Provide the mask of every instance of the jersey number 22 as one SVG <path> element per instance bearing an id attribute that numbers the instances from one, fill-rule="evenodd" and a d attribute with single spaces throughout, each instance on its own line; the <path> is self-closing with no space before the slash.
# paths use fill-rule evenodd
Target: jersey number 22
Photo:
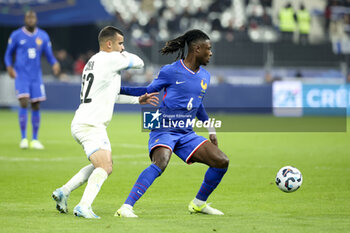
<path id="1" fill-rule="evenodd" d="M 91 73 L 87 74 L 89 75 L 84 74 L 82 79 L 82 83 L 80 97 L 80 103 L 89 103 L 93 100 L 90 98 L 88 98 L 89 93 L 93 82 L 94 80 L 94 75 Z M 86 84 L 87 82 L 87 86 Z"/>

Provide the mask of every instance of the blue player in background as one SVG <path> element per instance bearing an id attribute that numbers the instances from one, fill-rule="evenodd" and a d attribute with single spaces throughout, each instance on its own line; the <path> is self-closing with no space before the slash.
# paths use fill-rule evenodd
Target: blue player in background
<path id="1" fill-rule="evenodd" d="M 5 55 L 5 62 L 8 73 L 10 77 L 15 79 L 15 85 L 16 95 L 19 100 L 20 105 L 19 114 L 19 121 L 22 138 L 20 144 L 20 148 L 25 149 L 29 147 L 35 149 L 44 149 L 44 147 L 38 139 L 38 133 L 40 122 L 40 102 L 46 99 L 45 91 L 42 79 L 41 65 L 40 61 L 43 51 L 48 61 L 52 66 L 53 73 L 57 75 L 60 70 L 59 64 L 53 55 L 51 45 L 50 39 L 47 33 L 41 29 L 37 27 L 37 18 L 36 13 L 32 11 L 28 11 L 25 15 L 25 26 L 13 31 L 9 38 L 8 45 Z M 32 136 L 32 140 L 29 144 L 26 133 L 27 121 L 27 108 L 30 101 L 31 103 L 32 112 L 31 116 L 33 133 Z M 15 61 L 13 66 L 13 55 L 15 55 Z"/>
<path id="2" fill-rule="evenodd" d="M 215 215 L 223 215 L 222 212 L 209 206 L 206 202 L 209 196 L 217 186 L 226 172 L 229 164 L 229 158 L 218 148 L 217 138 L 214 130 L 209 131 L 210 142 L 205 138 L 196 134 L 191 127 L 178 127 L 164 128 L 164 124 L 162 128 L 151 130 L 149 141 L 149 154 L 153 163 L 141 173 L 122 207 L 115 212 L 115 216 L 128 217 L 138 217 L 133 210 L 133 206 L 146 191 L 157 177 L 161 175 L 167 166 L 173 152 L 185 162 L 189 164 L 196 162 L 203 163 L 209 166 L 204 178 L 204 180 L 196 196 L 190 203 L 188 208 L 191 213 L 201 213 Z M 159 108 L 159 113 L 164 117 L 171 117 L 171 121 L 178 121 L 197 118 L 202 121 L 208 120 L 208 116 L 203 106 L 203 98 L 210 81 L 210 74 L 200 66 L 208 64 L 212 55 L 210 39 L 205 33 L 199 30 L 192 30 L 175 39 L 168 41 L 165 46 L 161 51 L 162 54 L 167 54 L 179 51 L 178 55 L 181 59 L 169 65 L 164 66 L 161 70 L 157 78 L 146 88 L 135 88 L 121 87 L 121 94 L 135 95 L 136 96 L 146 93 L 158 92 L 164 88 L 164 95 L 163 100 Z M 186 57 L 184 56 L 186 43 L 188 48 L 188 52 Z"/>

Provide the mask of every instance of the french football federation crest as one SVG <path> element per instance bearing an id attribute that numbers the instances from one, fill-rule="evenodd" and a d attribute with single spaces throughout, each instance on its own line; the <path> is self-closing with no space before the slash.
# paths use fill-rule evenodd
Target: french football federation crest
<path id="1" fill-rule="evenodd" d="M 203 90 L 206 90 L 207 88 L 207 83 L 204 83 L 204 82 L 203 78 L 201 81 L 201 86 Z"/>
<path id="2" fill-rule="evenodd" d="M 37 46 L 41 46 L 43 42 L 38 36 L 35 41 L 37 45 Z"/>

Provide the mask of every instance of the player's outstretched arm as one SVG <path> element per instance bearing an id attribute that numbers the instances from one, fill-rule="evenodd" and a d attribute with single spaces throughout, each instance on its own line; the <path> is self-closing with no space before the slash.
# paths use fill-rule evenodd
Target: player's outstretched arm
<path id="1" fill-rule="evenodd" d="M 149 104 L 155 106 L 157 106 L 159 103 L 159 99 L 156 95 L 160 94 L 159 93 L 155 93 L 147 94 L 147 93 L 143 95 L 138 97 L 125 95 L 119 94 L 116 99 L 116 103 L 123 104 Z"/>
<path id="2" fill-rule="evenodd" d="M 209 120 L 209 117 L 204 107 L 203 103 L 202 102 L 198 109 L 196 116 L 199 120 L 204 122 L 205 121 Z M 209 133 L 209 138 L 210 140 L 214 145 L 218 146 L 218 142 L 216 134 L 216 132 L 215 128 L 209 127 L 207 129 Z"/>
<path id="3" fill-rule="evenodd" d="M 143 67 L 144 67 L 144 63 L 142 59 L 136 55 L 128 52 L 126 51 L 121 52 L 121 54 L 127 58 L 129 62 L 127 67 L 125 68 L 128 69 L 139 69 Z"/>
<path id="4" fill-rule="evenodd" d="M 168 79 L 169 81 L 168 73 L 161 69 L 157 77 L 146 87 L 121 87 L 120 92 L 120 94 L 122 94 L 134 96 L 138 96 L 143 95 L 147 93 L 159 92 L 160 91 L 164 88 L 166 88 L 169 84 Z"/>
<path id="5" fill-rule="evenodd" d="M 157 106 L 159 103 L 159 99 L 156 95 L 160 94 L 158 92 L 154 92 L 149 94 L 147 93 L 139 97 L 139 103 L 142 104 L 149 104 L 153 106 Z"/>
<path id="6" fill-rule="evenodd" d="M 120 89 L 120 94 L 134 96 L 139 96 L 143 95 L 147 93 L 147 87 L 126 87 L 122 86 Z"/>

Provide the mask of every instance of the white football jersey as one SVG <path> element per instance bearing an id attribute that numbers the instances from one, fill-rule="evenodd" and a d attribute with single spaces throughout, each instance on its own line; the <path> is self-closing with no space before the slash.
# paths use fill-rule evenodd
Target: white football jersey
<path id="1" fill-rule="evenodd" d="M 97 126 L 107 126 L 112 118 L 114 106 L 116 98 L 120 91 L 121 82 L 121 78 L 120 74 L 121 70 L 132 68 L 142 68 L 144 64 L 142 60 L 136 55 L 126 52 L 110 52 L 100 51 L 100 52 L 91 57 L 85 66 L 82 76 L 80 99 L 80 104 L 75 114 L 72 124 L 83 124 Z"/>

